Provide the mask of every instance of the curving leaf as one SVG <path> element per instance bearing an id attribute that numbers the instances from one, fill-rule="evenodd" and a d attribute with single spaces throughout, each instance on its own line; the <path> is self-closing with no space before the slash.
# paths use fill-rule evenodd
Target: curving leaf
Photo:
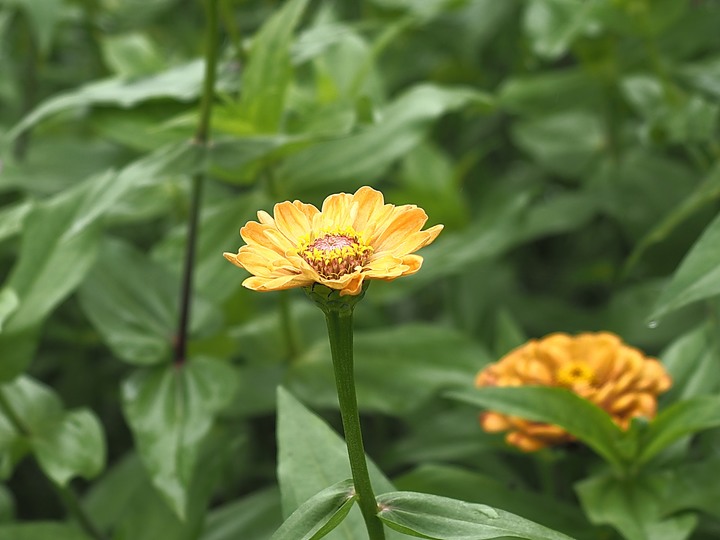
<path id="1" fill-rule="evenodd" d="M 480 540 L 500 538 L 520 538 L 530 540 L 572 540 L 568 536 L 532 522 L 516 515 L 484 505 L 471 503 L 434 495 L 410 492 L 392 492 L 378 496 L 377 500 L 381 510 L 377 516 L 391 528 L 416 537 L 435 540 Z"/>
<path id="2" fill-rule="evenodd" d="M 649 319 L 654 320 L 693 302 L 709 298 L 720 293 L 720 258 L 718 257 L 717 246 L 720 241 L 720 215 L 708 225 L 700 238 L 696 241 L 675 272 L 670 282 L 665 288 L 657 302 Z"/>
<path id="3" fill-rule="evenodd" d="M 233 397 L 237 384 L 235 371 L 231 366 L 221 361 L 204 358 L 194 358 L 181 366 L 165 365 L 139 370 L 125 380 L 122 386 L 123 411 L 133 433 L 138 451 L 156 487 L 162 494 L 175 513 L 183 520 L 186 515 L 189 489 L 201 444 L 210 430 L 215 416 Z"/>
<path id="4" fill-rule="evenodd" d="M 318 142 L 289 157 L 278 169 L 278 176 L 290 190 L 328 188 L 342 182 L 344 187 L 347 182 L 365 182 L 375 177 L 420 142 L 433 122 L 446 113 L 468 106 L 491 107 L 493 102 L 488 95 L 470 88 L 447 88 L 426 84 L 414 87 L 399 97 L 383 111 L 379 122 L 357 133 L 340 138 Z"/>
<path id="5" fill-rule="evenodd" d="M 352 480 L 344 480 L 325 489 L 306 501 L 298 507 L 273 535 L 271 540 L 320 540 L 336 527 L 346 517 L 357 498 Z"/>
<path id="6" fill-rule="evenodd" d="M 92 540 L 87 536 L 74 526 L 60 523 L 48 522 L 33 522 L 35 523 L 13 524 L 0 525 L 0 540 Z"/>
<path id="7" fill-rule="evenodd" d="M 638 464 L 646 463 L 665 448 L 682 437 L 710 428 L 720 426 L 720 396 L 704 396 L 680 401 L 675 403 L 657 415 L 642 434 L 640 452 L 637 460 Z"/>
<path id="8" fill-rule="evenodd" d="M 528 420 L 548 423 L 560 426 L 592 448 L 609 462 L 621 467 L 624 460 L 622 452 L 618 445 L 625 434 L 614 423 L 607 413 L 594 404 L 563 388 L 532 386 L 525 387 L 487 387 L 452 391 L 446 395 L 450 398 L 502 413 L 520 417 Z"/>

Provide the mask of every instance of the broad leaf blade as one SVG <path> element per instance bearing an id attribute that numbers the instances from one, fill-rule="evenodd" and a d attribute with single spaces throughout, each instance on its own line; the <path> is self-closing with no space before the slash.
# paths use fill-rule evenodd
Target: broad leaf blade
<path id="1" fill-rule="evenodd" d="M 614 423 L 607 413 L 592 403 L 565 389 L 560 388 L 527 386 L 529 387 L 488 387 L 453 391 L 449 393 L 448 397 L 489 409 L 534 421 L 543 422 L 560 426 L 592 448 L 609 462 L 619 466 L 624 461 L 618 445 L 624 434 Z"/>
<path id="2" fill-rule="evenodd" d="M 299 506 L 273 535 L 271 540 L 320 540 L 336 527 L 348 514 L 357 497 L 352 480 L 344 480 L 325 489 Z"/>
<path id="3" fill-rule="evenodd" d="M 309 0 L 291 0 L 284 5 L 262 28 L 254 39 L 249 62 L 243 78 L 243 95 L 241 103 L 244 116 L 257 133 L 273 133 L 278 130 L 284 107 L 285 97 L 291 79 L 290 46 L 293 32 Z"/>
<path id="4" fill-rule="evenodd" d="M 123 410 L 133 432 L 138 450 L 152 478 L 153 484 L 162 494 L 178 516 L 184 518 L 187 508 L 188 492 L 200 446 L 212 426 L 214 415 L 232 399 L 236 386 L 235 371 L 228 365 L 217 360 L 198 358 L 186 362 L 183 366 L 166 365 L 140 370 L 125 381 L 122 388 Z"/>
<path id="5" fill-rule="evenodd" d="M 720 267 L 717 248 L 720 242 L 720 215 L 711 222 L 683 260 L 658 300 L 650 319 L 656 319 L 693 302 L 711 297 L 720 294 Z"/>
<path id="6" fill-rule="evenodd" d="M 682 437 L 696 432 L 714 427 L 720 426 L 720 396 L 704 396 L 678 402 L 664 410 L 650 423 L 641 440 L 641 449 L 638 458 L 639 463 L 647 462 L 669 445 Z"/>
<path id="7" fill-rule="evenodd" d="M 91 540 L 84 533 L 73 526 L 59 523 L 47 522 L 38 522 L 36 523 L 14 524 L 0 525 L 0 540 Z"/>
<path id="8" fill-rule="evenodd" d="M 378 515 L 388 526 L 407 534 L 421 538 L 437 540 L 481 540 L 499 538 L 522 538 L 530 540 L 570 540 L 570 537 L 537 524 L 516 515 L 484 505 L 465 502 L 440 496 L 410 492 L 393 492 L 378 496 L 377 500 L 381 510 Z"/>

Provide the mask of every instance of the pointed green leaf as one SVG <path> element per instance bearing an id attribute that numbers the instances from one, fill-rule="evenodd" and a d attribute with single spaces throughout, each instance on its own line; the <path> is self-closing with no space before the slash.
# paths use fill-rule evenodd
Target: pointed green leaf
<path id="1" fill-rule="evenodd" d="M 79 291 L 81 305 L 95 327 L 100 331 L 108 345 L 118 357 L 130 363 L 147 365 L 161 362 L 169 356 L 177 323 L 179 279 L 163 266 L 150 260 L 130 245 L 118 240 L 106 239 L 102 246 L 98 262 Z M 220 316 L 207 302 L 195 301 L 191 329 L 195 331 L 214 324 Z"/>
<path id="2" fill-rule="evenodd" d="M 139 370 L 124 382 L 122 388 L 123 411 L 135 438 L 136 446 L 156 488 L 160 491 L 176 514 L 182 518 L 186 515 L 189 488 L 201 444 L 210 430 L 215 414 L 232 399 L 237 384 L 235 372 L 228 364 L 213 359 L 195 358 L 181 366 L 165 365 Z"/>
<path id="3" fill-rule="evenodd" d="M 20 433 L 15 430 L 14 422 L 0 413 L 0 451 L 7 451 L 19 440 L 26 440 L 45 474 L 60 486 L 66 485 L 72 478 L 79 476 L 89 479 L 97 475 L 104 467 L 106 450 L 102 427 L 94 414 L 85 409 L 65 412 L 60 400 L 52 390 L 39 382 L 24 376 L 2 386 L 4 397 L 20 423 L 25 433 Z"/>
<path id="4" fill-rule="evenodd" d="M 281 386 L 278 390 L 278 478 L 282 495 L 283 513 L 286 518 L 304 502 L 323 489 L 352 475 L 344 440 L 323 421 L 307 409 Z M 344 521 L 327 536 L 328 540 L 344 540 L 348 538 L 361 538 L 368 533 L 358 508 L 353 508 Z M 368 466 L 373 487 L 376 493 L 388 492 L 394 489 L 391 483 L 370 460 Z M 388 530 L 387 540 L 396 540 L 399 536 Z"/>
<path id="5" fill-rule="evenodd" d="M 0 332 L 5 321 L 17 308 L 19 304 L 19 300 L 17 295 L 13 289 L 9 288 L 0 289 Z"/>
<path id="6" fill-rule="evenodd" d="M 392 415 L 402 415 L 420 406 L 441 390 L 464 385 L 471 385 L 479 365 L 489 358 L 486 352 L 474 342 L 458 332 L 441 326 L 425 324 L 411 324 L 389 329 L 356 332 L 354 337 L 356 381 L 358 399 L 362 409 L 378 411 Z M 330 352 L 327 337 L 323 337 L 293 363 L 287 377 L 287 385 L 306 401 L 324 407 L 337 407 L 337 401 Z M 441 363 L 437 361 L 450 349 L 454 354 Z M 392 366 L 393 376 L 387 377 L 387 366 Z"/>
<path id="7" fill-rule="evenodd" d="M 320 540 L 336 527 L 346 517 L 357 498 L 352 480 L 344 480 L 325 489 L 309 499 L 296 509 L 273 535 L 271 540 Z"/>
<path id="8" fill-rule="evenodd" d="M 74 526 L 65 524 L 49 522 L 35 522 L 33 523 L 0 525 L 0 540 L 91 540 L 84 533 Z"/>
<path id="9" fill-rule="evenodd" d="M 98 475 L 104 467 L 106 456 L 105 442 L 102 427 L 94 414 L 88 410 L 82 409 L 66 413 L 61 420 L 46 428 L 34 436 L 32 442 L 33 451 L 42 469 L 57 484 L 64 487 L 75 475 L 90 479 Z"/>
<path id="10" fill-rule="evenodd" d="M 6 136 L 11 139 L 49 116 L 75 108 L 96 105 L 110 105 L 128 108 L 147 100 L 161 98 L 168 98 L 183 101 L 188 101 L 196 98 L 200 91 L 204 70 L 203 62 L 199 60 L 171 68 L 166 71 L 146 77 L 130 81 L 119 76 L 89 83 L 75 90 L 49 98 L 21 120 Z"/>
<path id="11" fill-rule="evenodd" d="M 486 107 L 492 102 L 487 95 L 470 88 L 447 88 L 424 84 L 414 87 L 398 98 L 383 111 L 381 121 L 357 133 L 341 138 L 323 141 L 312 145 L 289 157 L 278 170 L 278 175 L 290 188 L 303 189 L 329 188 L 339 183 L 352 182 L 359 183 L 375 177 L 420 142 L 432 123 L 444 114 L 471 105 Z"/>
<path id="12" fill-rule="evenodd" d="M 484 505 L 471 503 L 434 495 L 410 492 L 393 492 L 378 496 L 377 500 L 381 510 L 378 515 L 388 526 L 406 534 L 421 538 L 437 540 L 480 540 L 500 538 L 519 538 L 531 540 L 570 540 L 570 537 L 537 524 L 516 515 Z"/>
<path id="13" fill-rule="evenodd" d="M 720 426 L 720 396 L 704 396 L 677 402 L 663 411 L 652 421 L 644 432 L 641 441 L 641 448 L 638 463 L 646 463 L 665 448 L 675 441 L 685 436 L 710 428 Z"/>
<path id="14" fill-rule="evenodd" d="M 24 10 L 31 22 L 39 51 L 44 57 L 50 50 L 57 25 L 63 17 L 63 13 L 65 0 L 10 0 L 6 3 L 17 5 Z"/>
<path id="15" fill-rule="evenodd" d="M 672 495 L 672 485 L 668 482 L 668 478 L 654 471 L 646 475 L 638 476 L 630 480 L 625 480 L 612 476 L 595 476 L 582 481 L 575 486 L 584 510 L 589 519 L 596 524 L 610 524 L 619 531 L 626 540 L 686 540 L 696 525 L 698 517 L 689 513 L 666 517 L 661 514 L 663 501 Z"/>
<path id="16" fill-rule="evenodd" d="M 277 530 L 281 523 L 280 498 L 278 488 L 275 486 L 257 491 L 250 495 L 224 505 L 211 511 L 207 517 L 205 528 L 200 540 L 266 540 Z"/>
<path id="17" fill-rule="evenodd" d="M 291 0 L 275 13 L 260 30 L 254 39 L 247 68 L 244 73 L 243 80 L 241 105 L 244 116 L 257 133 L 275 133 L 278 129 L 283 113 L 286 93 L 291 80 L 290 46 L 293 32 L 300 19 L 309 0 Z"/>
<path id="18" fill-rule="evenodd" d="M 526 387 L 488 387 L 453 391 L 446 394 L 451 398 L 502 413 L 520 417 L 529 420 L 548 423 L 560 426 L 592 448 L 609 462 L 616 465 L 621 465 L 624 459 L 618 445 L 624 434 L 614 423 L 607 413 L 594 404 L 563 388 L 528 386 Z"/>
<path id="19" fill-rule="evenodd" d="M 666 286 L 656 304 L 650 319 L 655 319 L 693 302 L 711 297 L 720 294 L 720 258 L 718 254 L 717 247 L 720 242 L 720 215 L 711 222 L 683 260 L 671 279 L 670 283 Z"/>

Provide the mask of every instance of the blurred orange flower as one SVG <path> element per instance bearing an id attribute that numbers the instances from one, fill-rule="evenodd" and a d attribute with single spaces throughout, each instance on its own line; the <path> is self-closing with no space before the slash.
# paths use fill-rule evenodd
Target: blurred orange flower
<path id="1" fill-rule="evenodd" d="M 224 257 L 234 264 L 249 271 L 253 276 L 244 280 L 243 286 L 260 292 L 308 286 L 317 283 L 340 291 L 340 295 L 358 295 L 365 279 L 391 280 L 418 272 L 423 258 L 412 253 L 431 243 L 444 227 L 437 225 L 426 230 L 421 230 L 427 220 L 426 212 L 414 205 L 396 206 L 384 203 L 383 194 L 365 185 L 352 194 L 340 193 L 327 197 L 319 211 L 315 206 L 298 201 L 275 204 L 273 217 L 263 211 L 258 212 L 259 222 L 250 221 L 239 232 L 246 243 L 237 253 L 223 253 Z"/>
<path id="2" fill-rule="evenodd" d="M 657 359 L 647 357 L 640 351 L 623 343 L 618 336 L 607 332 L 595 333 L 583 333 L 575 336 L 559 333 L 549 335 L 539 340 L 532 340 L 509 353 L 497 362 L 486 367 L 476 377 L 476 386 L 517 386 L 534 385 L 564 387 L 594 403 L 609 413 L 618 426 L 626 430 L 632 418 L 641 416 L 651 418 L 656 415 L 656 396 L 671 387 L 671 378 Z M 525 451 L 532 451 L 574 440 L 573 436 L 557 426 L 527 420 L 494 412 L 487 412 L 481 415 L 481 425 L 488 432 L 509 431 L 505 441 Z"/>

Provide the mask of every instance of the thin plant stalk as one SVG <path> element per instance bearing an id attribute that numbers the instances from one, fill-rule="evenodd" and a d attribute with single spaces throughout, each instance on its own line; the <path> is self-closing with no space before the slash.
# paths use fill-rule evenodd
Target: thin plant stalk
<path id="1" fill-rule="evenodd" d="M 62 502 L 69 514 L 73 516 L 87 535 L 96 540 L 106 540 L 104 536 L 81 505 L 74 491 L 68 486 L 59 486 L 48 476 L 48 480 Z M 24 423 L 21 418 L 14 409 L 5 395 L 4 391 L 0 387 L 0 410 L 12 426 L 14 430 L 23 437 L 28 438 L 32 437 L 32 432 Z"/>
<path id="2" fill-rule="evenodd" d="M 187 356 L 187 347 L 191 309 L 195 255 L 198 233 L 200 211 L 205 174 L 202 170 L 193 175 L 190 200 L 190 213 L 188 221 L 187 239 L 180 295 L 180 311 L 178 329 L 175 344 L 174 362 L 176 366 L 183 366 Z M 215 85 L 218 45 L 218 0 L 205 0 L 206 12 L 206 29 L 205 70 L 200 109 L 200 116 L 195 134 L 194 141 L 201 149 L 201 159 L 204 159 L 208 145 Z"/>
<path id="3" fill-rule="evenodd" d="M 353 309 L 326 309 L 325 313 L 333 362 L 334 372 L 341 415 L 355 489 L 358 496 L 358 503 L 364 519 L 370 540 L 385 540 L 384 526 L 377 516 L 378 509 L 368 471 L 363 442 L 356 396 L 354 376 L 353 341 Z"/>

